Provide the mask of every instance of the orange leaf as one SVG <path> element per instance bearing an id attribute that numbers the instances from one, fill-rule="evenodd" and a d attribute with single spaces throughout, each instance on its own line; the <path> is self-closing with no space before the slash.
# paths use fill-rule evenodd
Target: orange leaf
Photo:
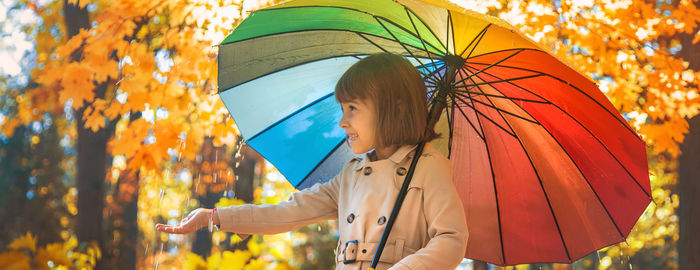
<path id="1" fill-rule="evenodd" d="M 91 102 L 94 97 L 94 86 L 90 74 L 92 74 L 89 68 L 86 67 L 77 63 L 70 63 L 65 69 L 63 78 L 61 82 L 63 88 L 60 92 L 59 99 L 61 103 L 65 103 L 68 99 L 72 98 L 73 100 L 72 106 L 76 109 L 82 107 L 84 101 Z"/>
<path id="2" fill-rule="evenodd" d="M 27 248 L 33 252 L 35 251 L 36 247 L 37 238 L 33 236 L 29 231 L 25 235 L 18 238 L 14 240 L 13 241 L 9 246 L 10 248 L 14 250 L 18 250 L 23 248 Z"/>
<path id="3" fill-rule="evenodd" d="M 101 128 L 105 127 L 106 123 L 105 117 L 102 114 L 94 112 L 87 118 L 87 120 L 84 124 L 86 128 L 90 128 L 93 132 L 97 132 Z"/>

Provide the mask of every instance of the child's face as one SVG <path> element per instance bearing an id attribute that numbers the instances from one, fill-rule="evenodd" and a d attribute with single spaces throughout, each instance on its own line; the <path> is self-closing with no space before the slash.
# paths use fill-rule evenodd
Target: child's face
<path id="1" fill-rule="evenodd" d="M 354 153 L 359 154 L 365 153 L 375 148 L 375 129 L 377 122 L 376 112 L 371 101 L 361 100 L 358 99 L 347 102 L 341 102 L 340 104 L 343 112 L 343 116 L 339 122 L 339 126 L 344 129 L 348 137 L 348 141 Z"/>

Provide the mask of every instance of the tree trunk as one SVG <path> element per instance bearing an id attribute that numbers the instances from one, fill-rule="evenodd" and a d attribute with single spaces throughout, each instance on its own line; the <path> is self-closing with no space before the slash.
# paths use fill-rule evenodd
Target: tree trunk
<path id="1" fill-rule="evenodd" d="M 697 115 L 689 120 L 689 133 L 687 134 L 681 147 L 682 153 L 679 159 L 679 182 L 678 187 L 680 200 L 679 211 L 679 238 L 678 242 L 679 256 L 679 269 L 700 269 L 700 235 L 697 230 L 700 226 L 700 190 L 700 115 Z"/>
<path id="2" fill-rule="evenodd" d="M 80 242 L 96 241 L 102 250 L 103 244 L 102 232 L 104 201 L 104 185 L 106 169 L 106 146 L 109 136 L 109 127 L 102 129 L 95 133 L 84 127 L 83 113 L 84 107 L 76 111 L 75 117 L 78 134 L 76 142 L 77 156 L 77 178 L 76 185 L 78 190 L 77 203 L 78 211 L 75 231 Z M 65 23 L 69 38 L 79 33 L 80 29 L 86 29 L 90 27 L 88 14 L 87 10 L 76 5 L 70 4 L 65 0 L 63 8 Z M 95 97 L 104 97 L 106 84 L 96 86 Z M 72 61 L 79 61 L 80 55 L 74 53 Z M 98 261 L 98 269 L 100 264 Z"/>
<path id="3" fill-rule="evenodd" d="M 242 146 L 240 158 L 233 158 L 233 163 L 238 162 L 240 163 L 235 169 L 235 174 L 236 176 L 234 193 L 235 197 L 247 203 L 253 203 L 254 199 L 254 191 L 256 176 L 256 172 L 255 168 L 257 163 L 262 161 L 262 157 L 249 146 Z M 249 237 L 231 247 L 235 250 L 247 250 L 247 243 L 252 238 Z"/>
<path id="4" fill-rule="evenodd" d="M 679 207 L 678 211 L 679 221 L 679 238 L 678 242 L 679 260 L 679 269 L 700 269 L 700 235 L 697 230 L 700 226 L 700 184 L 700 115 L 696 115 L 688 120 L 689 126 L 689 131 L 686 135 L 683 143 L 680 148 L 682 153 L 679 159 L 679 177 L 678 181 L 679 199 Z M 682 48 L 679 54 L 684 60 L 689 62 L 689 68 L 695 71 L 700 70 L 700 42 L 693 44 L 692 41 L 696 32 L 698 31 L 698 27 L 690 34 L 681 34 L 680 37 Z M 694 1 L 696 7 L 700 8 L 700 2 Z"/>
<path id="5" fill-rule="evenodd" d="M 137 221 L 138 205 L 138 201 L 140 186 L 140 176 L 139 172 L 135 172 L 133 176 L 124 176 L 131 178 L 128 182 L 129 185 L 133 185 L 135 188 L 132 195 L 128 197 L 127 201 L 123 202 L 122 225 L 122 236 L 119 248 L 120 249 L 118 261 L 120 265 L 119 269 L 127 269 L 132 270 L 136 268 L 137 259 L 136 252 L 138 245 L 138 226 Z"/>

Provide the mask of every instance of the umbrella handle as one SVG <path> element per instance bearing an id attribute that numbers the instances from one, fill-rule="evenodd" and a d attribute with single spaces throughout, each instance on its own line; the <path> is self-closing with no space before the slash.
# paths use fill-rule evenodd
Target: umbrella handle
<path id="1" fill-rule="evenodd" d="M 406 176 L 398 195 L 395 203 L 382 235 L 382 237 L 376 250 L 372 261 L 369 270 L 374 270 L 378 263 L 382 252 L 397 216 L 407 193 L 408 187 L 412 179 L 413 174 L 418 160 L 422 154 L 424 147 L 426 142 L 424 141 L 418 144 L 415 155 L 414 155 Z"/>

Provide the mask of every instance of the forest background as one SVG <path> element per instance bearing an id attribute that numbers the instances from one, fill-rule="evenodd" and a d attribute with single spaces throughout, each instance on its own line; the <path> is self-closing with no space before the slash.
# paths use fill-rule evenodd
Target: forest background
<path id="1" fill-rule="evenodd" d="M 246 146 L 217 94 L 216 45 L 252 11 L 279 2 L 260 0 L 111 0 L 0 0 L 0 230 L 0 269 L 70 269 L 77 268 L 122 269 L 165 268 L 212 269 L 221 266 L 230 269 L 329 269 L 333 264 L 333 253 L 337 239 L 337 222 L 331 221 L 305 227 L 297 231 L 278 235 L 254 236 L 243 241 L 233 233 L 203 231 L 183 237 L 155 232 L 154 223 L 175 223 L 193 209 L 247 203 L 275 203 L 286 199 L 295 189 L 268 163 Z M 698 83 L 700 79 L 700 2 L 688 0 L 554 0 L 455 1 L 462 7 L 502 18 L 597 83 L 610 100 L 647 143 L 653 200 L 625 242 L 605 248 L 572 264 L 577 269 L 700 269 L 700 127 Z M 519 265 L 517 269 L 568 269 L 568 264 Z M 478 261 L 465 260 L 460 268 L 486 269 L 494 267 Z"/>

